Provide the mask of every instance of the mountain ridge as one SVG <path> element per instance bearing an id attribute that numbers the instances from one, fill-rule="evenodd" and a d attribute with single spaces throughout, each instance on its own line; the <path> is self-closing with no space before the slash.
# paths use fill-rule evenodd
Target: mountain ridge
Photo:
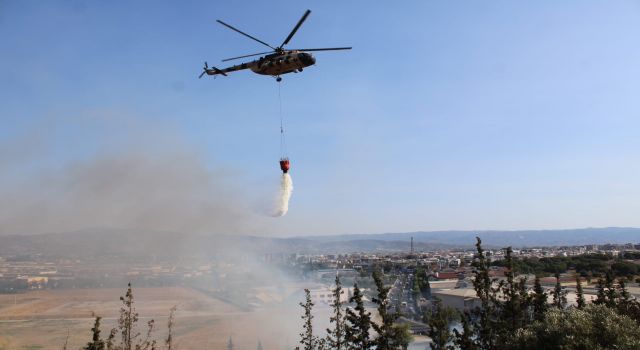
<path id="1" fill-rule="evenodd" d="M 427 231 L 369 234 L 352 234 L 317 236 L 274 237 L 254 235 L 214 235 L 118 229 L 103 229 L 95 228 L 70 232 L 52 233 L 33 235 L 12 235 L 0 236 L 0 255 L 5 256 L 25 254 L 41 254 L 55 256 L 145 256 L 152 255 L 177 257 L 187 255 L 212 256 L 230 254 L 299 253 L 314 253 L 391 252 L 409 251 L 411 236 L 414 240 L 414 250 L 421 251 L 461 248 L 473 248 L 476 235 L 482 238 L 484 247 L 495 248 L 510 246 L 516 248 L 550 246 L 564 246 L 613 243 L 611 244 L 640 243 L 640 228 L 624 227 L 608 227 L 606 228 L 591 228 L 552 230 L 521 230 L 505 231 L 495 230 L 473 231 L 469 230 Z"/>

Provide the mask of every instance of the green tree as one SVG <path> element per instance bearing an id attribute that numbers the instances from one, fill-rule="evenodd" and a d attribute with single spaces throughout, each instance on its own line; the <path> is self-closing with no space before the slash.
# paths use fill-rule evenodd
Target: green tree
<path id="1" fill-rule="evenodd" d="M 581 279 L 580 275 L 576 275 L 576 296 L 577 306 L 580 310 L 586 306 L 586 302 L 582 286 Z"/>
<path id="2" fill-rule="evenodd" d="M 395 321 L 398 317 L 398 315 L 389 313 L 387 309 L 388 296 L 389 288 L 384 285 L 383 277 L 379 271 L 373 273 L 374 282 L 377 288 L 377 296 L 372 300 L 377 306 L 378 313 L 381 319 L 381 323 L 372 323 L 373 328 L 378 333 L 378 337 L 375 340 L 376 350 L 390 350 L 394 349 L 394 340 L 397 335 L 393 326 Z"/>
<path id="3" fill-rule="evenodd" d="M 118 320 L 118 326 L 121 336 L 121 344 L 120 346 L 122 350 L 132 350 L 134 340 L 141 335 L 135 331 L 135 326 L 138 320 L 138 316 L 139 316 L 134 307 L 134 301 L 131 283 L 128 283 L 128 287 L 125 296 L 121 296 L 120 300 L 123 304 L 120 310 L 120 316 Z"/>
<path id="4" fill-rule="evenodd" d="M 566 307 L 567 301 L 567 292 L 563 290 L 560 282 L 560 278 L 559 273 L 555 272 L 556 283 L 552 294 L 553 298 L 553 306 L 561 309 Z"/>
<path id="5" fill-rule="evenodd" d="M 428 334 L 432 341 L 430 345 L 432 350 L 442 350 L 447 349 L 448 344 L 452 341 L 453 337 L 452 333 L 448 327 L 455 317 L 455 311 L 449 307 L 442 305 L 442 301 L 438 298 L 435 298 L 431 315 L 428 319 L 428 325 L 429 327 Z"/>
<path id="6" fill-rule="evenodd" d="M 581 309 L 573 308 L 567 309 L 551 308 L 545 315 L 544 320 L 535 322 L 531 326 L 518 330 L 511 338 L 508 349 L 530 350 L 547 349 L 582 350 L 616 349 L 625 350 L 640 349 L 640 325 L 627 316 L 616 313 L 614 309 L 601 305 L 589 305 Z"/>
<path id="7" fill-rule="evenodd" d="M 618 303 L 619 295 L 617 290 L 614 285 L 614 279 L 612 274 L 609 270 L 605 275 L 605 279 L 599 278 L 597 285 L 597 296 L 594 302 L 595 304 L 604 305 L 611 308 L 616 308 Z"/>
<path id="8" fill-rule="evenodd" d="M 613 273 L 617 276 L 632 276 L 638 274 L 639 268 L 638 270 L 638 265 L 632 262 L 624 261 L 616 261 L 611 265 L 611 269 Z"/>
<path id="9" fill-rule="evenodd" d="M 173 350 L 173 335 L 174 319 L 176 308 L 176 306 L 174 306 L 170 309 L 170 313 L 168 318 L 168 322 L 167 326 L 168 330 L 167 338 L 165 340 L 165 345 L 167 349 L 168 350 Z"/>
<path id="10" fill-rule="evenodd" d="M 394 336 L 392 344 L 393 348 L 398 348 L 403 350 L 407 350 L 408 346 L 413 339 L 413 336 L 411 335 L 410 328 L 409 324 L 399 324 L 397 323 L 393 325 L 394 331 Z"/>
<path id="11" fill-rule="evenodd" d="M 334 324 L 334 328 L 328 328 L 327 331 L 326 344 L 330 349 L 343 350 L 346 348 L 345 339 L 345 317 L 343 313 L 343 309 L 341 299 L 343 293 L 341 283 L 338 275 L 336 275 L 335 282 L 336 287 L 333 291 L 333 301 L 331 306 L 333 307 L 333 314 L 330 318 L 330 323 Z"/>
<path id="12" fill-rule="evenodd" d="M 526 287 L 526 279 L 515 280 L 515 269 L 512 256 L 512 249 L 509 247 L 505 249 L 505 265 L 506 269 L 505 274 L 506 280 L 500 282 L 499 285 L 503 301 L 500 305 L 500 335 L 502 338 L 510 336 L 516 329 L 521 328 L 524 324 L 528 322 L 528 311 L 531 298 L 527 292 Z"/>
<path id="13" fill-rule="evenodd" d="M 623 279 L 619 279 L 618 286 L 618 294 L 620 297 L 618 301 L 616 306 L 619 313 L 627 316 L 635 320 L 640 324 L 640 303 L 636 298 L 632 298 L 626 287 L 626 284 Z"/>
<path id="14" fill-rule="evenodd" d="M 154 350 L 157 342 L 151 338 L 155 329 L 155 323 L 153 319 L 147 322 L 147 331 L 144 339 L 138 338 L 142 335 L 137 331 L 137 324 L 139 316 L 134 306 L 134 298 L 131 283 L 128 283 L 128 287 L 125 296 L 120 296 L 121 305 L 117 329 L 112 329 L 109 337 L 105 345 L 108 350 Z M 121 337 L 119 346 L 114 345 L 115 335 L 119 332 Z"/>
<path id="15" fill-rule="evenodd" d="M 97 316 L 94 323 L 94 327 L 91 329 L 92 333 L 92 341 L 86 344 L 86 346 L 81 349 L 85 350 L 104 350 L 106 345 L 103 339 L 101 339 L 100 332 L 101 334 L 100 325 L 101 317 Z"/>
<path id="16" fill-rule="evenodd" d="M 365 309 L 363 295 L 357 284 L 354 284 L 354 289 L 353 296 L 350 298 L 350 302 L 355 303 L 355 307 L 353 309 L 347 308 L 346 313 L 345 336 L 349 350 L 367 350 L 372 349 L 374 345 L 370 338 L 371 318 L 371 314 Z"/>
<path id="17" fill-rule="evenodd" d="M 467 312 L 463 313 L 459 313 L 459 316 L 461 324 L 461 332 L 457 329 L 453 329 L 454 336 L 453 341 L 456 349 L 471 350 L 475 350 L 479 349 L 477 344 L 473 337 L 473 331 L 471 321 L 471 315 Z"/>
<path id="18" fill-rule="evenodd" d="M 474 335 L 479 349 L 496 349 L 496 332 L 499 328 L 497 317 L 497 306 L 500 304 L 496 296 L 496 290 L 493 286 L 496 281 L 490 277 L 489 270 L 490 264 L 486 257 L 481 244 L 482 242 L 480 238 L 476 236 L 476 252 L 472 266 L 474 267 L 473 273 L 475 277 L 473 283 L 476 293 L 480 301 L 480 306 L 473 309 L 474 324 Z"/>
<path id="19" fill-rule="evenodd" d="M 314 304 L 312 301 L 311 296 L 309 289 L 304 289 L 305 295 L 305 302 L 298 303 L 304 310 L 304 314 L 300 317 L 304 320 L 303 327 L 303 332 L 299 334 L 301 338 L 299 342 L 303 347 L 301 348 L 304 350 L 317 350 L 324 349 L 324 341 L 321 341 L 318 337 L 314 335 L 313 330 L 313 317 L 312 311 Z"/>
<path id="20" fill-rule="evenodd" d="M 153 319 L 147 322 L 147 332 L 144 340 L 143 340 L 139 342 L 135 345 L 135 350 L 155 350 L 156 348 L 156 340 L 152 339 L 152 337 L 155 327 L 155 322 Z"/>
<path id="21" fill-rule="evenodd" d="M 115 345 L 115 339 L 117 332 L 117 331 L 114 327 L 110 332 L 108 339 L 107 337 L 106 346 L 107 350 L 117 350 L 117 348 Z"/>
<path id="22" fill-rule="evenodd" d="M 612 271 L 608 271 L 605 275 L 605 284 L 606 304 L 607 306 L 615 308 L 619 301 L 620 296 L 619 291 L 615 286 L 615 281 L 614 276 Z"/>
<path id="23" fill-rule="evenodd" d="M 533 311 L 534 319 L 540 321 L 544 319 L 545 314 L 548 309 L 547 294 L 544 290 L 541 284 L 539 276 L 536 276 L 534 281 L 533 296 L 533 302 L 532 300 L 533 307 Z"/>
<path id="24" fill-rule="evenodd" d="M 599 278 L 597 282 L 596 288 L 597 290 L 597 296 L 593 303 L 597 305 L 605 305 L 607 300 L 607 297 L 605 287 L 605 283 L 603 279 Z"/>

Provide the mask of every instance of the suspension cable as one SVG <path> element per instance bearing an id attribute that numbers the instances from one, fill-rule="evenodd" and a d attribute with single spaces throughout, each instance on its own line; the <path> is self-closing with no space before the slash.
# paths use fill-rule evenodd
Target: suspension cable
<path id="1" fill-rule="evenodd" d="M 282 109 L 281 83 L 282 82 L 278 82 L 278 95 L 279 105 L 280 127 L 280 147 L 281 157 L 286 159 L 287 155 L 286 142 L 284 130 L 283 114 Z"/>

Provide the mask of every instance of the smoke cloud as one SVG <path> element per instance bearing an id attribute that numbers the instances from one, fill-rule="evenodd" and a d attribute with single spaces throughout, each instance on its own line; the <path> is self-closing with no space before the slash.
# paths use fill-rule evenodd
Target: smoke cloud
<path id="1" fill-rule="evenodd" d="M 223 150 L 203 150 L 184 141 L 177 128 L 162 128 L 159 122 L 136 124 L 135 118 L 109 112 L 107 116 L 49 119 L 9 138 L 0 134 L 0 235 L 77 231 L 70 235 L 52 235 L 56 240 L 71 237 L 71 243 L 61 241 L 52 252 L 65 257 L 68 246 L 78 247 L 73 255 L 89 261 L 107 256 L 133 257 L 141 261 L 192 268 L 211 265 L 211 273 L 199 279 L 191 276 L 180 281 L 188 286 L 204 286 L 215 294 L 202 294 L 199 300 L 179 305 L 177 327 L 185 332 L 176 338 L 182 348 L 201 348 L 204 342 L 211 348 L 223 348 L 230 335 L 240 348 L 253 348 L 259 339 L 266 348 L 280 349 L 285 345 L 295 345 L 300 326 L 299 291 L 307 285 L 297 283 L 298 275 L 289 276 L 287 271 L 280 270 L 275 253 L 272 262 L 269 242 L 232 236 L 227 234 L 264 233 L 273 222 L 264 212 L 278 216 L 286 215 L 293 188 L 291 177 L 284 173 L 275 207 L 272 193 L 254 193 L 253 187 L 248 188 L 235 169 L 212 162 L 205 154 Z M 261 196 L 261 213 L 249 209 L 256 196 Z M 68 331 L 57 322 L 52 327 L 62 335 Z M 74 343 L 86 343 L 85 336 L 72 336 Z M 145 316 L 158 319 L 157 315 L 141 312 Z M 247 304 L 255 305 L 255 309 L 246 311 Z M 228 296 L 239 296 L 230 302 Z M 96 305 L 105 301 L 96 298 Z"/>
<path id="2" fill-rule="evenodd" d="M 123 129 L 113 125 L 113 120 L 97 122 L 83 119 L 89 132 L 95 133 L 101 141 L 93 151 L 81 152 L 78 144 L 70 145 L 56 136 L 56 123 L 45 123 L 51 127 L 48 134 L 38 125 L 39 132 L 28 131 L 22 136 L 3 142 L 0 157 L 3 172 L 0 176 L 0 234 L 29 234 L 77 230 L 87 228 L 125 228 L 195 233 L 235 233 L 247 230 L 247 220 L 242 195 L 233 182 L 231 171 L 213 167 L 202 159 L 199 152 L 179 141 L 177 135 L 132 128 L 128 124 L 125 132 L 112 132 Z M 87 142 L 86 148 L 90 148 L 92 142 Z"/>
<path id="3" fill-rule="evenodd" d="M 283 173 L 281 179 L 281 186 L 280 190 L 279 195 L 276 201 L 276 208 L 273 217 L 279 217 L 284 216 L 288 211 L 289 207 L 289 203 L 293 190 L 293 186 L 291 176 L 287 173 Z"/>

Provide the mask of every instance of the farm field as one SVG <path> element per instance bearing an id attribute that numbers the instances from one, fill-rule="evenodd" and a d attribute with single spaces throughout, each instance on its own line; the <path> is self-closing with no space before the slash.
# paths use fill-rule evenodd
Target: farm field
<path id="1" fill-rule="evenodd" d="M 265 348 L 281 349 L 288 344 L 293 346 L 297 338 L 299 317 L 297 308 L 285 308 L 280 305 L 251 311 L 243 311 L 234 306 L 195 290 L 177 287 L 173 288 L 134 288 L 134 300 L 136 309 L 140 316 L 140 331 L 144 332 L 148 321 L 153 318 L 156 323 L 155 339 L 162 340 L 166 335 L 167 317 L 172 306 L 177 306 L 174 334 L 178 349 L 224 349 L 231 335 L 238 349 L 254 349 L 259 339 Z M 77 349 L 88 342 L 95 315 L 103 316 L 102 335 L 106 337 L 110 329 L 116 325 L 120 304 L 119 297 L 125 293 L 125 289 L 75 289 L 35 291 L 21 294 L 0 295 L 0 350 L 60 350 L 68 337 L 68 349 Z"/>

